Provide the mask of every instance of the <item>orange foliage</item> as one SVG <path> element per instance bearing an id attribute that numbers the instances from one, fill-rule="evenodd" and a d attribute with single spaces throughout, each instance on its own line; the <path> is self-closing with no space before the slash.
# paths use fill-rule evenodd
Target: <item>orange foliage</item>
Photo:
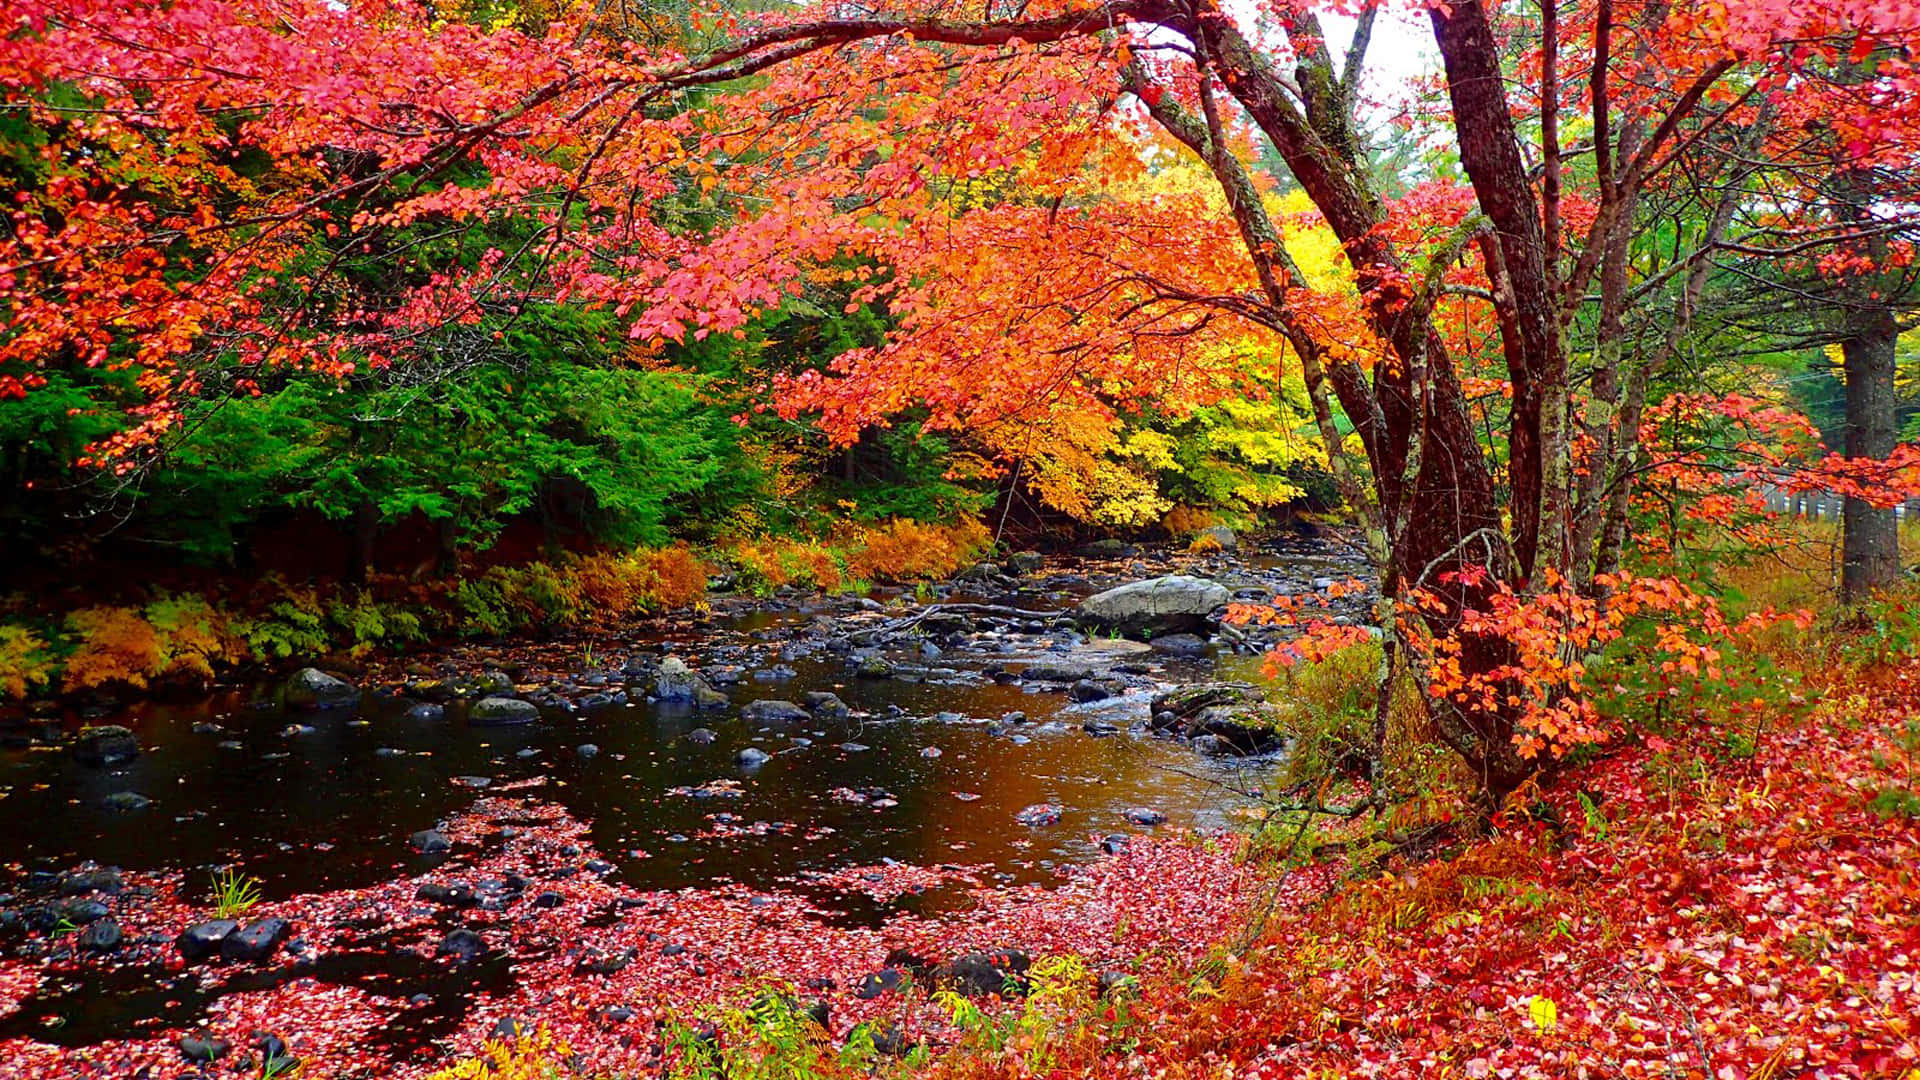
<path id="1" fill-rule="evenodd" d="M 676 546 L 649 552 L 645 558 L 651 581 L 648 593 L 650 610 L 662 610 L 688 606 L 703 598 L 711 568 L 684 546 Z"/>
<path id="2" fill-rule="evenodd" d="M 570 591 L 583 618 L 657 611 L 689 605 L 703 596 L 708 569 L 689 549 L 679 546 L 656 550 L 642 550 L 622 555 L 599 554 L 582 557 L 567 567 Z"/>
<path id="3" fill-rule="evenodd" d="M 772 539 L 756 542 L 742 542 L 729 550 L 729 555 L 748 577 L 769 590 L 796 584 L 811 585 L 827 591 L 839 590 L 845 583 L 845 577 L 832 551 L 817 543 Z"/>
<path id="4" fill-rule="evenodd" d="M 1513 737 L 1523 757 L 1534 758 L 1546 751 L 1556 758 L 1579 746 L 1603 742 L 1610 737 L 1594 699 L 1587 659 L 1625 636 L 1632 621 L 1651 623 L 1652 645 L 1639 662 L 1650 673 L 1663 680 L 1721 677 L 1722 647 L 1735 637 L 1780 622 L 1810 623 L 1810 613 L 1758 612 L 1737 623 L 1729 621 L 1716 598 L 1673 579 L 1604 574 L 1595 580 L 1604 592 L 1600 598 L 1585 595 L 1549 570 L 1542 591 L 1522 596 L 1501 585 L 1491 598 L 1490 610 L 1466 611 L 1456 633 L 1434 638 L 1429 646 L 1428 693 L 1463 708 L 1514 709 L 1519 716 Z M 1512 661 L 1475 671 L 1460 658 L 1473 637 L 1500 639 L 1511 644 Z M 1415 600 L 1436 610 L 1444 601 L 1422 591 Z M 1443 576 L 1443 580 L 1469 578 L 1482 572 L 1473 569 Z M 1412 638 L 1419 630 L 1408 624 L 1402 632 Z"/>
<path id="5" fill-rule="evenodd" d="M 161 640 L 153 625 L 136 610 L 120 607 L 94 607 L 75 612 L 67 617 L 67 625 L 81 637 L 80 648 L 67 660 L 66 689 L 81 690 L 115 684 L 124 684 L 143 689 L 162 669 Z"/>
<path id="6" fill-rule="evenodd" d="M 1161 526 L 1170 536 L 1177 537 L 1194 535 L 1216 523 L 1216 515 L 1211 511 L 1183 504 L 1174 506 L 1161 521 Z"/>
<path id="7" fill-rule="evenodd" d="M 972 563 L 991 544 L 991 536 L 983 525 L 975 519 L 965 519 L 951 526 L 929 525 L 907 520 L 896 520 L 882 528 L 865 533 L 861 539 L 862 546 L 847 557 L 848 572 L 858 579 L 894 582 L 948 577 Z"/>

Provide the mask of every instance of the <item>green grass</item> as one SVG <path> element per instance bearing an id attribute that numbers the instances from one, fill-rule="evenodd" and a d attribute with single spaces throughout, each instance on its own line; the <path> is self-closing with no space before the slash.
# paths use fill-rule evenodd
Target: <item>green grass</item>
<path id="1" fill-rule="evenodd" d="M 227 919 L 236 918 L 243 915 L 261 901 L 260 880 L 231 867 L 211 876 L 214 892 L 215 918 Z"/>

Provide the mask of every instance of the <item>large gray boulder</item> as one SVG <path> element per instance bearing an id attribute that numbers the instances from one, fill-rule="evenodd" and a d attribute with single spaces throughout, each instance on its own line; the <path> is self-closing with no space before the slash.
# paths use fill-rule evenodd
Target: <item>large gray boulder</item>
<path id="1" fill-rule="evenodd" d="M 1087 597 L 1077 610 L 1078 621 L 1095 629 L 1150 636 L 1164 633 L 1203 632 L 1209 629 L 1210 614 L 1228 603 L 1231 595 L 1228 589 L 1213 581 L 1182 575 L 1171 575 L 1127 584 Z"/>
<path id="2" fill-rule="evenodd" d="M 288 708 L 321 709 L 349 705 L 358 700 L 359 692 L 352 684 L 314 668 L 302 668 L 287 679 L 284 690 L 284 702 Z"/>

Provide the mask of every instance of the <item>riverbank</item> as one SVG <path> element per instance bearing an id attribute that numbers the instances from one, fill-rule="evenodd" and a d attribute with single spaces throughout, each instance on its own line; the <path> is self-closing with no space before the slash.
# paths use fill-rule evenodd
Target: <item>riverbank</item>
<path id="1" fill-rule="evenodd" d="M 976 520 L 966 518 L 950 526 L 898 520 L 824 539 L 743 541 L 697 552 L 688 546 L 566 554 L 547 561 L 472 567 L 438 578 L 373 574 L 363 582 L 218 579 L 187 590 L 124 586 L 112 594 L 15 594 L 0 604 L 0 722 L 23 715 L 46 718 L 71 708 L 86 718 L 144 698 L 191 700 L 221 687 L 313 664 L 333 670 L 359 671 L 371 660 L 458 641 L 576 635 L 637 617 L 681 611 L 703 603 L 710 587 L 755 596 L 804 590 L 863 595 L 875 586 L 917 586 L 946 578 L 974 564 L 990 547 L 990 537 Z"/>

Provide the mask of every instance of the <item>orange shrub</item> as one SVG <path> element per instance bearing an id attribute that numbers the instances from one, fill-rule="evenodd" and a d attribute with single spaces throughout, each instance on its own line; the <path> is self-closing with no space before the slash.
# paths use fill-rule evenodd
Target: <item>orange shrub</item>
<path id="1" fill-rule="evenodd" d="M 121 683 L 144 689 L 151 678 L 163 670 L 162 642 L 154 626 L 136 610 L 123 607 L 93 607 L 74 612 L 67 617 L 67 626 L 79 638 L 79 647 L 68 660 L 65 679 L 68 690 L 79 690 Z"/>
<path id="2" fill-rule="evenodd" d="M 582 603 L 591 614 L 624 615 L 644 605 L 647 573 L 639 555 L 594 554 L 577 559 L 569 569 Z"/>
<path id="3" fill-rule="evenodd" d="M 1216 523 L 1216 516 L 1211 511 L 1184 505 L 1179 505 L 1170 510 L 1162 520 L 1161 525 L 1169 535 L 1176 538 L 1195 534 Z"/>
<path id="4" fill-rule="evenodd" d="M 902 519 L 866 533 L 862 538 L 862 545 L 848 556 L 848 570 L 855 578 L 894 582 L 943 578 L 948 577 L 974 562 L 991 545 L 991 536 L 979 520 L 969 519 L 947 526 L 925 524 Z"/>
<path id="5" fill-rule="evenodd" d="M 751 587 L 769 591 L 791 584 L 810 585 L 828 591 L 838 590 L 846 583 L 839 561 L 831 550 L 819 544 L 782 540 L 737 543 L 728 553 Z"/>
<path id="6" fill-rule="evenodd" d="M 645 558 L 651 578 L 648 588 L 647 606 L 652 611 L 690 606 L 704 597 L 710 567 L 685 546 L 674 546 L 650 552 Z"/>

